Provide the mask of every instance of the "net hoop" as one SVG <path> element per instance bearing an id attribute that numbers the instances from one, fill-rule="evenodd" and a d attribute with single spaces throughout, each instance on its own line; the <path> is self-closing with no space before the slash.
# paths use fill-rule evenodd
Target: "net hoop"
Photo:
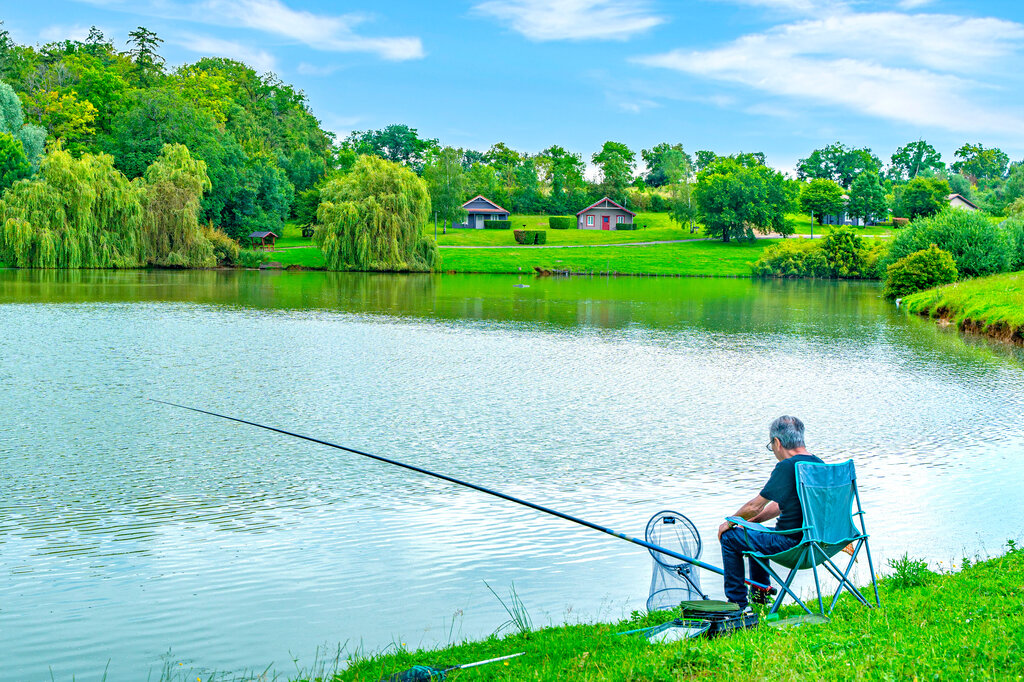
<path id="1" fill-rule="evenodd" d="M 677 512 L 669 510 L 663 510 L 652 516 L 647 525 L 645 532 L 646 541 L 689 556 L 694 559 L 699 559 L 702 552 L 702 544 L 699 533 L 695 525 L 685 516 Z M 675 526 L 674 530 L 678 533 L 687 535 L 693 546 L 689 546 L 686 542 L 680 542 L 675 546 L 666 546 L 661 543 L 659 529 L 663 529 L 670 525 Z M 653 549 L 648 550 L 658 564 L 670 569 L 675 569 L 688 564 L 681 560 Z"/>

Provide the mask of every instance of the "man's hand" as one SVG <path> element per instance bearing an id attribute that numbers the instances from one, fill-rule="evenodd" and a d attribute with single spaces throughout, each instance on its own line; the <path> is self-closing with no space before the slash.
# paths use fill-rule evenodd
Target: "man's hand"
<path id="1" fill-rule="evenodd" d="M 727 520 L 720 525 L 718 531 L 718 539 L 721 540 L 722 535 L 727 531 L 731 529 L 734 525 L 732 522 Z"/>
<path id="2" fill-rule="evenodd" d="M 770 500 L 758 495 L 743 505 L 733 516 L 738 516 L 744 519 L 749 520 L 754 519 L 759 517 L 764 518 L 766 509 L 770 504 Z M 719 526 L 718 535 L 719 541 L 724 533 L 735 525 L 731 521 L 726 521 Z M 774 515 L 778 514 L 778 505 L 772 503 L 774 510 Z M 766 518 L 772 518 L 775 516 L 770 516 Z M 771 512 L 772 510 L 766 510 Z"/>

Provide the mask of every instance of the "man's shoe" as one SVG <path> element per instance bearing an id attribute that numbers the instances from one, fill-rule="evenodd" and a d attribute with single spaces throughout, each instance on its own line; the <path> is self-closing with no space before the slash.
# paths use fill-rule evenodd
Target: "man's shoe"
<path id="1" fill-rule="evenodd" d="M 767 605 L 772 601 L 772 597 L 777 594 L 777 590 L 772 587 L 766 589 L 759 587 L 753 586 L 750 588 L 749 599 L 750 603 L 760 605 Z"/>

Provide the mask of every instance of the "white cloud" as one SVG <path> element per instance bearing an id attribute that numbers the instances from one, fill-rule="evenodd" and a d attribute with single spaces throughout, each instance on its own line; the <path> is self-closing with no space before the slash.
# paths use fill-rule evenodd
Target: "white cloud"
<path id="1" fill-rule="evenodd" d="M 258 71 L 268 72 L 276 70 L 276 59 L 272 54 L 264 50 L 254 48 L 235 42 L 207 36 L 189 34 L 185 34 L 176 42 L 187 49 L 205 56 L 224 56 L 244 62 Z"/>
<path id="2" fill-rule="evenodd" d="M 643 0 L 488 0 L 473 7 L 476 12 L 499 20 L 508 24 L 510 28 L 535 41 L 578 40 L 597 38 L 623 40 L 654 27 L 664 22 L 664 18 L 651 13 L 647 2 Z"/>
<path id="3" fill-rule="evenodd" d="M 79 41 L 85 41 L 89 34 L 90 27 L 79 25 L 67 25 L 55 24 L 43 28 L 39 34 L 40 39 L 45 42 L 54 42 L 66 40 Z"/>
<path id="4" fill-rule="evenodd" d="M 997 132 L 1019 137 L 1024 125 L 1024 116 L 1018 108 L 1004 108 L 979 102 L 978 91 L 998 89 L 982 80 L 999 69 L 1000 61 L 1015 56 L 1024 37 L 1024 25 L 998 19 L 957 17 L 951 15 L 880 13 L 845 13 L 779 26 L 763 33 L 747 35 L 716 49 L 694 51 L 681 49 L 634 60 L 645 65 L 666 68 L 724 82 L 736 83 L 777 96 L 799 99 L 803 104 L 836 105 L 883 119 L 959 131 Z"/>
<path id="5" fill-rule="evenodd" d="M 371 53 L 388 60 L 399 61 L 422 58 L 425 54 L 419 37 L 369 37 L 356 32 L 356 28 L 370 19 L 366 15 L 353 13 L 336 15 L 320 14 L 293 9 L 279 0 L 198 0 L 194 2 L 175 2 L 171 0 L 77 0 L 89 4 L 97 4 L 129 13 L 222 26 L 247 28 L 299 42 L 319 51 Z"/>

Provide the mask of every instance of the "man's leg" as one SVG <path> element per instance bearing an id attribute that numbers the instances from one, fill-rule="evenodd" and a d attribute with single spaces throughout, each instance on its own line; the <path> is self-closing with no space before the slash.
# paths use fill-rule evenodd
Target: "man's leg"
<path id="1" fill-rule="evenodd" d="M 744 609 L 748 603 L 744 572 L 744 558 L 742 552 L 750 549 L 744 537 L 744 530 L 733 528 L 722 534 L 721 541 L 724 575 L 724 587 L 726 600 L 737 604 Z"/>

